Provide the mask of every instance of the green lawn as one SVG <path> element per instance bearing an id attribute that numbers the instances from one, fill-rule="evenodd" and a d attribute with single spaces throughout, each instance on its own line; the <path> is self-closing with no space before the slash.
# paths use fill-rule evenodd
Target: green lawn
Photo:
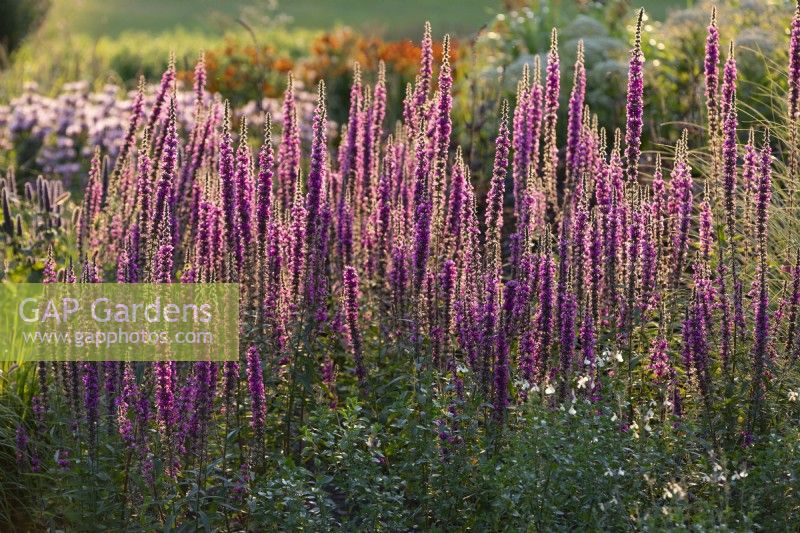
<path id="1" fill-rule="evenodd" d="M 414 37 L 420 36 L 422 20 L 430 20 L 438 34 L 446 32 L 463 35 L 473 32 L 489 19 L 501 7 L 498 0 L 279 0 L 277 12 L 292 17 L 292 26 L 313 29 L 326 29 L 338 24 L 346 24 L 365 31 L 379 33 L 392 38 Z M 192 33 L 222 34 L 238 27 L 235 21 L 244 6 L 264 6 L 268 2 L 248 0 L 55 0 L 47 24 L 52 29 L 63 28 L 75 33 L 84 33 L 95 37 L 112 36 L 124 31 L 141 31 L 155 33 L 168 32 L 180 28 Z"/>
<path id="2" fill-rule="evenodd" d="M 338 24 L 348 25 L 363 31 L 380 34 L 392 38 L 418 38 L 421 32 L 421 21 L 430 20 L 437 34 L 448 33 L 459 35 L 469 35 L 482 25 L 501 9 L 501 0 L 278 0 L 277 13 L 289 15 L 293 27 L 312 29 L 327 29 Z M 112 37 L 124 31 L 136 31 L 156 34 L 182 29 L 190 33 L 221 35 L 230 30 L 239 28 L 236 21 L 245 6 L 253 6 L 268 15 L 267 0 L 53 0 L 53 6 L 46 24 L 52 29 L 63 29 L 96 37 Z M 669 9 L 684 7 L 693 0 L 631 0 L 633 7 L 643 6 L 655 19 L 663 19 Z M 259 21 L 251 21 L 255 26 Z"/>

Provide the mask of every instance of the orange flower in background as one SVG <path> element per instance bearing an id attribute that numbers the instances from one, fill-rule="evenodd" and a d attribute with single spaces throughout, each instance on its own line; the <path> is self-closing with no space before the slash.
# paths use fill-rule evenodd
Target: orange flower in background
<path id="1" fill-rule="evenodd" d="M 386 41 L 378 37 L 362 35 L 349 28 L 343 27 L 322 34 L 313 40 L 308 57 L 297 60 L 271 47 L 228 39 L 222 47 L 206 51 L 207 86 L 210 91 L 220 93 L 234 103 L 239 104 L 264 97 L 280 97 L 283 92 L 287 72 L 293 71 L 297 79 L 310 88 L 324 78 L 328 84 L 329 98 L 333 116 L 337 115 L 337 106 L 346 108 L 349 83 L 354 62 L 358 62 L 366 74 L 377 73 L 379 61 L 385 62 L 387 76 L 393 78 L 399 87 L 413 81 L 421 54 L 421 47 L 408 40 Z M 193 72 L 188 70 L 177 73 L 182 82 L 191 84 Z M 442 42 L 434 42 L 434 57 L 441 58 Z M 459 56 L 455 41 L 451 46 L 451 58 L 455 60 Z"/>

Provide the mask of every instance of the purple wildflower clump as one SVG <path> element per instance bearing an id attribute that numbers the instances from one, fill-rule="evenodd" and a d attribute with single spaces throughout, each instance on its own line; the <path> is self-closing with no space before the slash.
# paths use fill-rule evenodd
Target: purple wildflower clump
<path id="1" fill-rule="evenodd" d="M 235 284 L 238 294 L 238 341 L 213 357 L 179 362 L 165 346 L 152 361 L 40 361 L 2 367 L 0 394 L 16 393 L 11 430 L 20 479 L 37 483 L 36 503 L 107 499 L 95 526 L 110 529 L 125 521 L 149 528 L 275 529 L 260 518 L 272 515 L 300 529 L 459 529 L 437 512 L 385 514 L 374 502 L 404 510 L 422 502 L 432 510 L 443 494 L 456 513 L 476 503 L 475 469 L 516 464 L 531 434 L 538 445 L 581 446 L 597 441 L 591 434 L 612 427 L 620 449 L 680 444 L 688 450 L 713 449 L 715 457 L 742 457 L 739 442 L 758 448 L 793 422 L 800 340 L 800 258 L 790 214 L 796 209 L 797 129 L 800 118 L 800 10 L 788 29 L 788 93 L 775 113 L 789 124 L 751 127 L 746 143 L 739 130 L 753 123 L 749 111 L 769 104 L 746 75 L 751 67 L 731 44 L 721 69 L 716 9 L 705 32 L 705 57 L 696 57 L 693 72 L 674 71 L 678 79 L 697 79 L 690 96 L 705 93 L 708 130 L 680 130 L 648 113 L 666 103 L 650 101 L 665 70 L 661 58 L 646 70 L 644 52 L 653 50 L 645 13 L 639 10 L 629 57 L 624 109 L 596 109 L 595 37 L 562 33 L 576 53 L 570 94 L 561 95 L 561 64 L 555 27 L 548 47 L 488 96 L 465 56 L 523 23 L 498 18 L 496 31 L 481 31 L 473 48 L 447 36 L 439 46 L 427 24 L 418 51 L 419 67 L 413 82 L 399 88 L 393 49 L 364 50 L 357 64 L 335 64 L 343 78 L 333 80 L 303 61 L 303 76 L 289 74 L 284 96 L 235 107 L 213 91 L 212 55 L 199 57 L 190 87 L 172 60 L 157 86 L 140 85 L 126 100 L 107 95 L 108 115 L 120 120 L 116 141 L 86 135 L 86 122 L 103 122 L 99 104 L 84 108 L 91 118 L 50 113 L 56 105 L 44 97 L 0 107 L 0 161 L 18 161 L 21 138 L 43 143 L 72 127 L 86 145 L 78 167 L 86 174 L 67 188 L 44 176 L 16 188 L 36 166 L 0 176 L 4 286 L 28 274 L 52 290 L 60 283 L 156 284 L 166 294 L 191 287 L 200 298 L 212 284 Z M 681 492 L 649 478 L 640 510 L 671 509 Z M 535 529 L 580 529 L 569 501 L 554 526 L 543 513 Z M 743 506 L 740 464 L 735 478 L 726 476 L 725 506 Z M 72 509 L 29 527 L 71 526 Z M 761 528 L 786 529 L 758 513 L 741 513 Z M 687 463 L 675 484 L 707 479 Z M 523 529 L 535 522 L 507 514 L 507 529 Z M 604 525 L 630 524 L 605 506 Z M 264 120 L 263 139 L 255 140 L 247 128 Z M 464 514 L 464 524 L 499 524 L 488 515 L 485 521 Z M 761 449 L 741 463 L 760 467 Z M 13 130 L 14 150 L 4 146 L 6 130 Z M 659 152 L 670 138 L 675 157 Z M 608 111 L 619 128 L 605 130 Z M 515 99 L 502 92 L 516 84 Z M 313 77 L 315 92 L 302 88 Z"/>

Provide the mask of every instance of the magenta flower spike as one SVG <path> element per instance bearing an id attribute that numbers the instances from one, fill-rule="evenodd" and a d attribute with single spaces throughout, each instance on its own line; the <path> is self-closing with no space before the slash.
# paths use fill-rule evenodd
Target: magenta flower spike
<path id="1" fill-rule="evenodd" d="M 638 16 L 635 37 L 635 42 L 629 62 L 626 114 L 625 156 L 627 181 L 634 184 L 638 179 L 638 166 L 640 154 L 642 128 L 643 124 L 643 86 L 644 82 L 643 75 L 644 57 L 641 46 L 642 26 L 644 15 L 644 9 L 640 8 Z"/>
<path id="2" fill-rule="evenodd" d="M 486 202 L 485 224 L 486 228 L 485 243 L 484 243 L 487 263 L 492 270 L 498 271 L 501 264 L 501 239 L 503 223 L 503 210 L 506 176 L 508 171 L 510 143 L 508 124 L 508 103 L 505 99 L 501 105 L 499 126 L 495 146 L 495 155 L 494 166 Z"/>
<path id="3" fill-rule="evenodd" d="M 160 85 L 156 94 L 155 99 L 147 125 L 146 129 L 152 133 L 156 125 L 160 120 L 163 111 L 163 107 L 169 95 L 173 92 L 176 77 L 175 62 L 174 54 L 170 56 L 170 62 L 168 68 L 162 75 Z"/>
<path id="4" fill-rule="evenodd" d="M 290 71 L 287 78 L 287 86 L 284 96 L 282 111 L 282 122 L 283 128 L 281 141 L 278 151 L 278 188 L 282 209 L 286 210 L 290 208 L 299 177 L 301 156 L 301 148 L 293 76 Z"/>
<path id="5" fill-rule="evenodd" d="M 238 148 L 236 152 L 235 184 L 238 220 L 236 225 L 240 236 L 235 244 L 238 248 L 235 257 L 244 259 L 247 255 L 253 240 L 253 184 L 251 154 L 247 137 L 247 119 L 242 116 Z M 243 267 L 242 262 L 238 266 Z"/>
<path id="6" fill-rule="evenodd" d="M 431 35 L 431 25 L 426 20 L 423 38 L 421 44 L 421 59 L 419 76 L 414 91 L 414 108 L 418 117 L 428 97 L 432 80 L 433 68 L 433 43 Z"/>
<path id="7" fill-rule="evenodd" d="M 660 335 L 653 340 L 650 351 L 650 361 L 648 366 L 657 381 L 662 382 L 671 376 L 672 370 L 670 363 L 669 356 L 667 352 L 668 345 L 667 340 Z"/>
<path id="8" fill-rule="evenodd" d="M 437 117 L 435 138 L 436 140 L 436 159 L 438 167 L 437 172 L 441 178 L 444 173 L 449 151 L 452 126 L 451 112 L 452 106 L 452 88 L 453 80 L 450 63 L 450 35 L 445 35 L 443 43 L 443 49 L 442 64 L 440 69 L 438 82 L 439 88 L 438 92 L 439 98 L 437 105 Z"/>
<path id="9" fill-rule="evenodd" d="M 413 207 L 415 230 L 414 237 L 413 277 L 415 290 L 421 290 L 430 251 L 430 237 L 432 217 L 432 209 L 428 181 L 428 170 L 430 166 L 429 154 L 426 148 L 423 131 L 420 129 L 417 136 L 415 150 L 415 158 Z"/>
<path id="10" fill-rule="evenodd" d="M 514 205 L 518 218 L 522 218 L 525 202 L 525 188 L 530 159 L 529 147 L 530 143 L 528 117 L 530 105 L 530 90 L 529 68 L 526 63 L 523 67 L 522 78 L 517 82 L 516 101 L 512 119 L 512 143 L 513 153 L 512 166 Z"/>
<path id="11" fill-rule="evenodd" d="M 168 222 L 174 225 L 175 209 L 175 200 L 174 193 L 176 178 L 177 161 L 179 148 L 179 140 L 177 130 L 176 104 L 173 96 L 170 100 L 169 109 L 169 115 L 159 171 L 159 178 L 156 185 L 154 207 L 154 212 L 157 217 L 168 211 L 173 219 Z M 157 218 L 153 225 L 154 231 L 160 226 Z M 164 209 L 168 206 L 169 210 Z"/>
<path id="12" fill-rule="evenodd" d="M 530 164 L 533 168 L 534 174 L 538 173 L 540 142 L 543 124 L 544 106 L 544 90 L 541 83 L 541 67 L 539 55 L 534 57 L 533 72 L 533 78 L 529 92 L 529 100 L 526 119 L 527 123 L 527 140 L 528 144 L 526 150 L 530 157 Z"/>
<path id="13" fill-rule="evenodd" d="M 310 159 L 310 165 L 307 183 L 306 210 L 307 220 L 306 236 L 308 240 L 309 251 L 319 244 L 322 237 L 321 232 L 320 218 L 325 187 L 326 159 L 327 149 L 325 87 L 324 81 L 320 81 L 318 88 L 317 103 L 314 113 L 313 124 L 313 135 Z"/>
<path id="14" fill-rule="evenodd" d="M 230 105 L 226 100 L 224 115 L 222 135 L 219 146 L 219 173 L 221 202 L 224 215 L 223 219 L 225 229 L 224 240 L 225 248 L 222 252 L 234 252 L 237 265 L 241 270 L 244 258 L 239 255 L 241 251 L 238 245 L 239 239 L 236 178 L 235 171 L 235 160 L 232 136 L 230 131 L 231 125 L 231 114 Z"/>
<path id="15" fill-rule="evenodd" d="M 274 151 L 272 143 L 272 127 L 271 116 L 268 112 L 265 118 L 263 143 L 259 151 L 258 162 L 258 171 L 256 193 L 256 237 L 259 247 L 265 247 L 268 235 L 268 228 L 270 223 L 272 210 L 272 195 L 274 171 Z"/>
<path id="16" fill-rule="evenodd" d="M 699 243 L 702 257 L 705 263 L 708 264 L 710 257 L 710 253 L 712 242 L 712 238 L 713 216 L 710 204 L 708 198 L 709 194 L 708 190 L 700 206 L 699 233 Z"/>
<path id="17" fill-rule="evenodd" d="M 577 44 L 576 60 L 574 72 L 573 86 L 568 105 L 567 146 L 566 162 L 568 175 L 574 179 L 578 179 L 576 165 L 576 161 L 581 132 L 584 107 L 584 102 L 586 87 L 586 72 L 584 62 L 584 44 L 582 39 Z M 630 106 L 630 81 L 629 83 L 629 108 Z"/>
<path id="18" fill-rule="evenodd" d="M 140 76 L 138 84 L 136 96 L 134 98 L 131 109 L 131 113 L 123 144 L 117 159 L 117 166 L 121 163 L 127 162 L 127 157 L 135 143 L 136 137 L 136 133 L 143 117 L 144 99 L 144 77 Z"/>
<path id="19" fill-rule="evenodd" d="M 557 31 L 554 27 L 551 33 L 551 41 L 546 70 L 543 118 L 544 122 L 543 128 L 545 141 L 543 159 L 544 183 L 551 195 L 551 201 L 555 201 L 556 183 L 556 172 L 558 167 L 557 128 L 557 123 L 559 103 L 560 81 L 560 67 L 558 49 Z"/>
<path id="20" fill-rule="evenodd" d="M 380 149 L 380 144 L 383 134 L 383 124 L 386 114 L 387 99 L 386 68 L 385 63 L 381 60 L 378 66 L 378 80 L 374 88 L 373 95 L 373 100 L 371 112 L 371 124 L 370 145 L 375 150 Z"/>
<path id="21" fill-rule="evenodd" d="M 343 202 L 349 182 L 354 178 L 353 174 L 356 166 L 357 138 L 359 127 L 360 112 L 362 106 L 361 102 L 363 95 L 360 64 L 355 63 L 353 67 L 353 80 L 350 92 L 350 102 L 346 133 L 343 137 L 342 145 L 340 146 L 341 158 L 339 171 L 341 176 L 342 186 L 340 202 Z"/>
<path id="22" fill-rule="evenodd" d="M 678 285 L 684 265 L 688 242 L 688 235 L 690 227 L 693 201 L 691 168 L 687 162 L 686 130 L 676 146 L 675 164 L 671 174 L 671 180 L 670 184 L 672 193 L 670 208 L 675 217 L 675 224 L 672 241 L 673 247 L 673 284 Z"/>

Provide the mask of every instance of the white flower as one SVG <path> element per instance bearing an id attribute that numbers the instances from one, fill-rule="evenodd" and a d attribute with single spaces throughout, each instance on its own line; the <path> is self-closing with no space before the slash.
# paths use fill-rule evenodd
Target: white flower
<path id="1" fill-rule="evenodd" d="M 668 499 L 673 498 L 681 500 L 685 498 L 686 493 L 682 486 L 676 482 L 669 482 L 665 488 L 663 498 Z"/>
<path id="2" fill-rule="evenodd" d="M 570 408 L 568 412 L 569 414 L 573 416 L 577 414 L 577 412 L 574 407 L 574 403 Z"/>
<path id="3" fill-rule="evenodd" d="M 624 360 L 624 359 L 621 352 L 619 351 L 617 351 L 615 355 L 615 359 L 619 362 L 623 362 Z"/>
<path id="4" fill-rule="evenodd" d="M 798 391 L 789 391 L 788 396 L 788 400 L 791 402 L 795 402 L 797 401 L 800 394 Z"/>
<path id="5" fill-rule="evenodd" d="M 551 395 L 555 393 L 555 390 L 553 386 L 549 384 L 545 390 L 545 394 L 547 395 Z"/>
<path id="6" fill-rule="evenodd" d="M 742 471 L 738 472 L 734 472 L 734 473 L 731 477 L 732 481 L 746 478 L 748 476 L 748 472 L 744 469 Z"/>
<path id="7" fill-rule="evenodd" d="M 579 378 L 577 383 L 577 387 L 578 389 L 582 389 L 586 387 L 586 385 L 589 380 L 589 376 L 584 375 Z"/>

